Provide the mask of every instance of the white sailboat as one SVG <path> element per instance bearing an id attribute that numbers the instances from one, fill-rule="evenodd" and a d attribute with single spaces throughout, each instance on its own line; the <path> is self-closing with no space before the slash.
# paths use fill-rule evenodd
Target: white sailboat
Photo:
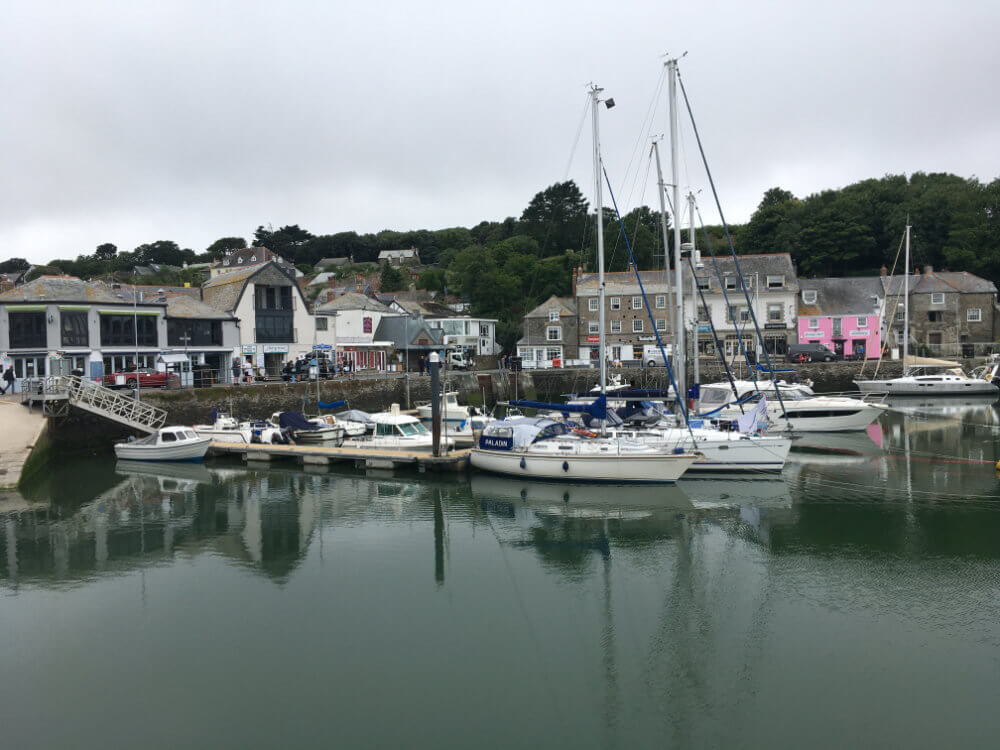
<path id="1" fill-rule="evenodd" d="M 964 372 L 959 363 L 947 360 L 913 357 L 908 353 L 909 337 L 910 227 L 908 223 L 905 232 L 905 270 L 903 276 L 904 316 L 903 329 L 903 376 L 895 378 L 864 380 L 858 379 L 854 381 L 862 393 L 883 394 L 887 395 L 954 396 L 996 395 L 1000 390 L 992 381 L 992 377 L 988 380 L 983 377 L 971 377 Z"/>
<path id="2" fill-rule="evenodd" d="M 485 426 L 470 456 L 471 465 L 480 470 L 511 476 L 556 480 L 625 483 L 674 483 L 700 456 L 695 454 L 606 435 L 603 426 L 607 413 L 607 370 L 605 336 L 605 304 L 603 216 L 602 207 L 602 173 L 599 133 L 599 109 L 601 88 L 592 85 L 591 90 L 597 243 L 597 263 L 599 278 L 599 340 L 600 392 L 594 403 L 585 408 L 602 423 L 601 436 L 581 430 L 574 431 L 564 423 L 537 417 L 516 417 L 493 421 Z"/>

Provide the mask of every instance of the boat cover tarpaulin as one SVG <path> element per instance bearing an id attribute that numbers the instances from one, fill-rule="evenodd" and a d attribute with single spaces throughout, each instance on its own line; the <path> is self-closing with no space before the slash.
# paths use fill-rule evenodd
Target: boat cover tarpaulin
<path id="1" fill-rule="evenodd" d="M 366 412 L 356 409 L 351 409 L 335 415 L 340 420 L 341 420 L 366 424 L 374 424 L 370 414 Z"/>
<path id="2" fill-rule="evenodd" d="M 295 431 L 311 431 L 319 429 L 319 426 L 308 421 L 301 413 L 293 411 L 282 412 L 279 418 L 279 427 L 286 428 Z"/>
<path id="3" fill-rule="evenodd" d="M 591 403 L 578 405 L 560 404 L 522 400 L 513 400 L 509 404 L 519 407 L 540 409 L 569 414 L 573 413 L 586 414 L 601 420 L 607 419 L 607 397 L 603 394 Z"/>
<path id="4" fill-rule="evenodd" d="M 958 368 L 961 366 L 958 362 L 931 358 L 920 357 L 911 355 L 907 355 L 904 359 L 904 366 L 908 368 L 913 367 L 951 368 Z"/>
<path id="5" fill-rule="evenodd" d="M 318 402 L 318 407 L 322 409 L 334 409 L 339 408 L 347 404 L 347 400 L 337 400 L 339 401 L 327 402 Z"/>

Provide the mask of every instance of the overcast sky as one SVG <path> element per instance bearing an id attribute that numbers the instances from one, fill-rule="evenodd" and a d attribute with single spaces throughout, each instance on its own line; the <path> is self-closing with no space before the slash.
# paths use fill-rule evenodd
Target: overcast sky
<path id="1" fill-rule="evenodd" d="M 589 121 L 568 167 L 590 80 L 600 83 L 619 106 L 602 114 L 603 156 L 623 207 L 656 201 L 651 180 L 645 180 L 648 144 L 643 125 L 661 74 L 661 54 L 688 52 L 681 68 L 729 220 L 745 221 L 768 187 L 779 185 L 800 195 L 886 173 L 944 171 L 991 180 L 1000 174 L 1000 61 L 990 35 L 1000 27 L 1000 2 L 915 3 L 902 1 L 731 3 L 493 1 L 375 2 L 115 2 L 6 0 L 0 30 L 0 257 L 21 256 L 36 262 L 88 253 L 105 241 L 124 249 L 165 238 L 199 251 L 221 236 L 250 236 L 258 224 L 298 224 L 315 233 L 463 226 L 519 214 L 535 192 L 569 176 L 592 196 Z M 689 130 L 683 139 L 683 182 L 699 189 L 706 186 Z M 659 97 L 652 133 L 666 132 L 665 96 Z"/>

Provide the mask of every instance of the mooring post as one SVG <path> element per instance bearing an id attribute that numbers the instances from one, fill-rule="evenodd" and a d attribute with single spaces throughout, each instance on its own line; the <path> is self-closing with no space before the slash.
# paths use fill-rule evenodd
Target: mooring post
<path id="1" fill-rule="evenodd" d="M 432 436 L 433 444 L 433 455 L 436 457 L 440 456 L 441 421 L 440 408 L 441 404 L 440 373 L 441 364 L 439 355 L 435 352 L 431 352 L 428 361 L 430 373 L 431 387 Z"/>

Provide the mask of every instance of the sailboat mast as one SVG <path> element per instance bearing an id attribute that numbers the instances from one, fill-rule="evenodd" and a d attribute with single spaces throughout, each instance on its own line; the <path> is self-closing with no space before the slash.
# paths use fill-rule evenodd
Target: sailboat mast
<path id="1" fill-rule="evenodd" d="M 680 198 L 679 183 L 678 135 L 677 80 L 677 59 L 671 59 L 666 62 L 668 73 L 669 123 L 671 154 L 672 196 L 674 243 L 675 299 L 676 308 L 675 315 L 677 330 L 674 344 L 675 352 L 675 374 L 678 390 L 676 395 L 679 400 L 684 399 L 686 391 L 685 386 L 686 375 L 685 362 L 685 338 L 683 308 L 683 297 L 681 263 L 681 234 L 679 216 Z"/>
<path id="2" fill-rule="evenodd" d="M 662 236 L 664 252 L 664 265 L 668 295 L 667 307 L 670 321 L 671 339 L 672 344 L 676 349 L 676 324 L 674 310 L 673 289 L 671 285 L 669 244 L 666 214 L 665 197 L 666 186 L 663 179 L 659 150 L 658 141 L 654 140 L 652 146 L 656 164 Z"/>
<path id="3" fill-rule="evenodd" d="M 904 284 L 904 312 L 903 341 L 903 374 L 906 375 L 907 369 L 907 365 L 909 330 L 909 287 L 910 265 L 910 233 L 911 229 L 908 217 L 905 233 L 905 261 Z"/>
<path id="4" fill-rule="evenodd" d="M 603 221 L 602 198 L 602 184 L 599 127 L 599 94 L 603 89 L 593 84 L 590 91 L 591 95 L 593 145 L 597 240 L 598 293 L 599 299 L 598 317 L 599 321 L 599 335 L 600 389 L 601 393 L 606 393 L 607 371 L 606 362 L 605 289 Z"/>
<path id="5" fill-rule="evenodd" d="M 696 248 L 695 205 L 695 198 L 693 193 L 689 193 L 688 197 L 689 209 L 690 241 L 690 265 L 692 272 L 692 302 L 695 313 L 693 317 L 692 348 L 693 377 L 692 384 L 697 385 L 699 381 L 699 337 L 697 304 L 698 300 L 697 281 L 695 273 L 698 266 L 698 256 Z"/>

